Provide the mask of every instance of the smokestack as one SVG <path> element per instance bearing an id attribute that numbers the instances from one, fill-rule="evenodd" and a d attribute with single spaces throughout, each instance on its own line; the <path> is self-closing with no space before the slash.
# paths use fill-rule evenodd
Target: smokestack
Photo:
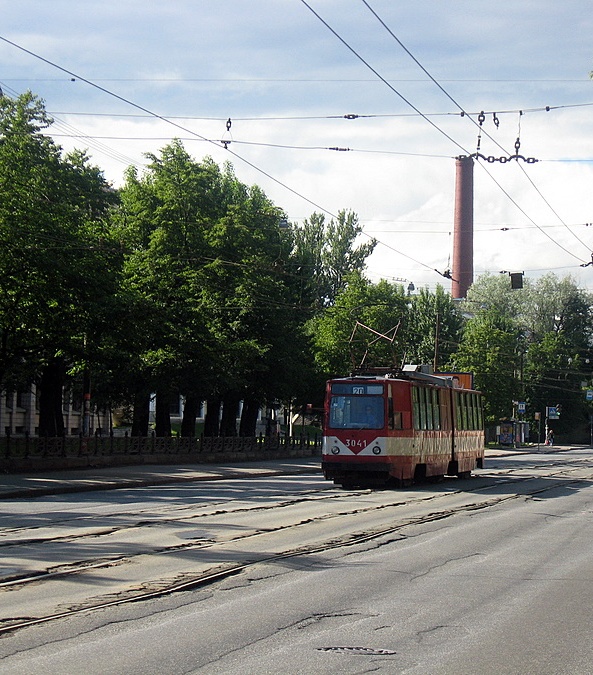
<path id="1" fill-rule="evenodd" d="M 469 287 L 473 282 L 473 158 L 469 156 L 461 156 L 456 159 L 456 174 L 453 253 L 451 294 L 453 298 L 465 298 Z"/>

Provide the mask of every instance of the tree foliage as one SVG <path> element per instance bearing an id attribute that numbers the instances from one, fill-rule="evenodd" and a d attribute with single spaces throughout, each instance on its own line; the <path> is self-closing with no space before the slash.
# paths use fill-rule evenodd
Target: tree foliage
<path id="1" fill-rule="evenodd" d="M 317 366 L 328 376 L 342 375 L 360 366 L 373 367 L 400 367 L 407 363 L 418 363 L 436 366 L 436 370 L 443 370 L 448 364 L 450 355 L 457 347 L 461 323 L 461 319 L 451 299 L 440 286 L 434 294 L 423 288 L 417 296 L 406 295 L 403 286 L 383 280 L 376 284 L 371 283 L 359 272 L 354 272 L 345 278 L 345 287 L 337 294 L 335 303 L 309 322 L 309 331 L 313 338 Z"/>
<path id="2" fill-rule="evenodd" d="M 326 222 L 325 214 L 315 213 L 303 222 L 303 227 L 293 229 L 292 244 L 292 264 L 300 274 L 303 284 L 303 290 L 306 298 L 313 300 L 320 309 L 334 304 L 339 293 L 346 287 L 348 276 L 353 272 L 363 272 L 368 257 L 373 251 L 377 243 L 374 239 L 354 246 L 362 231 L 356 214 L 342 210 L 338 214 L 337 219 Z"/>
<path id="3" fill-rule="evenodd" d="M 235 412 L 240 400 L 256 401 L 257 406 L 289 395 L 289 382 L 306 368 L 308 351 L 303 331 L 303 315 L 296 310 L 294 289 L 285 271 L 290 265 L 290 255 L 279 226 L 281 212 L 257 186 L 249 187 L 237 180 L 229 164 L 222 170 L 209 159 L 199 162 L 193 160 L 177 140 L 150 158 L 149 170 L 141 177 L 131 170 L 122 192 L 122 210 L 118 217 L 122 233 L 132 242 L 124 266 L 125 285 L 144 309 L 146 325 L 144 345 L 134 345 L 138 368 L 130 370 L 130 393 L 157 391 L 157 402 L 180 392 L 189 400 L 209 399 L 212 412 L 223 402 Z M 223 412 L 233 422 L 225 431 L 233 434 L 234 416 Z M 254 431 L 255 418 L 243 429 Z M 212 424 L 218 426 L 218 414 Z"/>
<path id="4" fill-rule="evenodd" d="M 522 290 L 512 290 L 506 275 L 483 275 L 470 287 L 466 301 L 457 304 L 440 286 L 411 295 L 400 285 L 382 281 L 373 285 L 364 275 L 366 261 L 378 242 L 366 240 L 356 214 L 342 210 L 331 220 L 315 212 L 300 225 L 280 226 L 286 215 L 258 187 L 242 184 L 229 164 L 220 167 L 209 158 L 194 160 L 179 140 L 148 156 L 147 170 L 128 169 L 122 189 L 115 192 L 83 151 L 65 153 L 46 133 L 52 122 L 39 98 L 29 93 L 14 99 L 0 97 L 0 357 L 0 389 L 12 390 L 36 383 L 40 395 L 41 433 L 62 434 L 62 389 L 91 381 L 95 404 L 132 404 L 135 414 L 134 433 L 147 433 L 149 397 L 156 393 L 156 432 L 170 434 L 169 403 L 181 393 L 186 401 L 183 433 L 193 433 L 199 401 L 209 400 L 209 433 L 233 434 L 240 400 L 244 407 L 239 433 L 254 434 L 257 410 L 283 402 L 319 402 L 326 377 L 345 374 L 357 367 L 427 363 L 439 370 L 471 371 L 486 397 L 486 413 L 491 422 L 512 416 L 518 400 L 526 401 L 528 417 L 560 403 L 563 416 L 554 428 L 558 433 L 587 426 L 591 410 L 582 390 L 593 386 L 593 298 L 571 279 L 548 274 L 535 280 L 525 279 Z"/>
<path id="5" fill-rule="evenodd" d="M 43 133 L 51 123 L 42 102 L 29 92 L 13 100 L 5 96 L 0 98 L 0 272 L 3 282 L 0 292 L 0 388 L 21 388 L 33 381 L 38 381 L 40 393 L 40 433 L 62 433 L 61 395 L 67 372 L 84 368 L 97 343 L 96 338 L 104 331 L 108 305 L 117 284 L 117 272 L 107 226 L 109 207 L 116 199 L 99 169 L 91 166 L 85 154 L 78 151 L 65 156 L 51 138 Z"/>
<path id="6" fill-rule="evenodd" d="M 410 297 L 410 302 L 405 334 L 406 338 L 406 359 L 407 363 L 428 364 L 432 365 L 435 371 L 442 371 L 449 367 L 451 356 L 457 349 L 461 333 L 462 319 L 450 295 L 446 293 L 442 286 L 438 285 L 433 294 L 426 289 L 420 289 L 418 293 Z"/>
<path id="7" fill-rule="evenodd" d="M 560 404 L 563 411 L 561 418 L 555 425 L 560 433 L 574 430 L 588 423 L 589 408 L 583 393 L 583 383 L 590 387 L 593 332 L 593 298 L 569 277 L 561 279 L 550 273 L 535 280 L 525 279 L 523 290 L 511 290 L 507 278 L 486 275 L 478 279 L 470 289 L 463 309 L 469 316 L 460 348 L 454 358 L 456 363 L 476 372 L 476 383 L 485 391 L 491 420 L 512 417 L 513 401 L 522 400 L 527 404 L 527 416 L 533 418 L 535 412 L 545 413 L 546 407 Z M 481 329 L 481 338 L 474 335 Z"/>

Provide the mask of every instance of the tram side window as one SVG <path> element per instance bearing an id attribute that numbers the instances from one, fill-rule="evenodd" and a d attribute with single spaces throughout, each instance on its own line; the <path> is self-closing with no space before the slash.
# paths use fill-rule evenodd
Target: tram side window
<path id="1" fill-rule="evenodd" d="M 440 416 L 440 411 L 439 390 L 433 388 L 432 392 L 433 408 L 433 428 L 437 430 L 441 429 Z"/>
<path id="2" fill-rule="evenodd" d="M 420 429 L 425 430 L 427 427 L 427 413 L 426 406 L 425 391 L 423 388 L 419 388 L 419 399 L 420 421 Z"/>
<path id="3" fill-rule="evenodd" d="M 420 414 L 419 409 L 419 399 L 418 390 L 416 387 L 412 387 L 412 394 L 413 416 L 413 427 L 417 430 L 419 427 Z"/>
<path id="4" fill-rule="evenodd" d="M 430 390 L 420 387 L 413 387 L 414 428 L 419 430 L 435 429 L 434 424 L 433 400 Z"/>
<path id="5" fill-rule="evenodd" d="M 441 391 L 435 388 L 412 387 L 413 419 L 414 428 L 418 430 L 441 430 L 443 422 L 441 407 L 444 403 L 441 397 Z M 457 428 L 461 428 L 462 415 L 459 402 L 459 394 L 456 394 L 457 398 Z"/>
<path id="6" fill-rule="evenodd" d="M 426 429 L 434 429 L 433 420 L 433 406 L 432 391 L 429 389 L 425 389 L 424 394 L 426 405 Z"/>
<path id="7" fill-rule="evenodd" d="M 466 397 L 464 393 L 459 393 L 459 406 L 461 421 L 461 423 L 459 428 L 464 430 L 467 429 L 467 404 Z"/>
<path id="8" fill-rule="evenodd" d="M 471 428 L 475 430 L 478 429 L 477 410 L 477 398 L 475 394 L 470 394 L 471 408 Z"/>
<path id="9" fill-rule="evenodd" d="M 477 394 L 473 395 L 474 400 L 475 428 L 477 430 L 483 429 L 482 404 L 481 397 Z"/>
<path id="10" fill-rule="evenodd" d="M 483 429 L 483 411 L 481 398 L 477 393 L 463 392 L 455 392 L 456 408 L 456 420 L 457 428 L 461 430 L 478 430 Z"/>
<path id="11" fill-rule="evenodd" d="M 391 429 L 398 430 L 403 428 L 402 413 L 394 410 L 393 399 L 391 396 L 388 400 L 389 428 Z"/>

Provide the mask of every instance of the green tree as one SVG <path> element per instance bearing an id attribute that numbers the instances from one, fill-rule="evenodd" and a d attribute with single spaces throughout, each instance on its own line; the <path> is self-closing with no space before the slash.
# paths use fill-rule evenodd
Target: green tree
<path id="1" fill-rule="evenodd" d="M 409 297 L 410 307 L 406 323 L 405 337 L 406 349 L 406 359 L 408 363 L 429 364 L 433 366 L 436 371 L 442 371 L 448 368 L 452 354 L 457 350 L 463 322 L 458 310 L 449 294 L 445 292 L 442 286 L 438 285 L 434 294 L 425 289 L 420 289 L 419 293 Z"/>
<path id="2" fill-rule="evenodd" d="M 337 294 L 335 303 L 310 321 L 308 330 L 314 342 L 316 364 L 325 377 L 344 375 L 362 365 L 373 367 L 387 367 L 400 364 L 405 352 L 402 327 L 408 312 L 408 300 L 401 285 L 382 281 L 374 285 L 357 272 L 352 272 L 348 278 L 345 288 Z"/>
<path id="3" fill-rule="evenodd" d="M 181 388 L 191 400 L 209 395 L 216 375 L 216 341 L 211 329 L 211 301 L 208 275 L 213 263 L 208 235 L 225 212 L 230 202 L 227 186 L 232 183 L 232 176 L 224 175 L 212 160 L 206 159 L 200 163 L 193 160 L 179 141 L 174 141 L 157 155 L 147 155 L 150 161 L 146 173 L 139 177 L 135 169 L 129 169 L 121 192 L 122 206 L 116 218 L 119 236 L 127 245 L 123 288 L 133 307 L 141 339 L 130 342 L 130 368 L 126 369 L 125 389 L 134 406 L 133 434 L 146 434 L 148 427 L 148 406 L 150 394 L 157 393 L 156 435 L 170 435 L 169 403 Z"/>
<path id="4" fill-rule="evenodd" d="M 142 177 L 130 170 L 122 194 L 122 211 L 117 215 L 121 234 L 131 241 L 125 265 L 125 287 L 145 309 L 145 329 L 142 345 L 133 345 L 138 354 L 129 373 L 129 392 L 138 401 L 134 408 L 139 421 L 133 430 L 145 433 L 147 403 L 150 392 L 157 393 L 157 434 L 168 434 L 168 398 L 179 390 L 186 398 L 182 431 L 192 434 L 199 400 L 209 401 L 205 433 L 233 435 L 239 400 L 245 401 L 241 431 L 255 433 L 255 411 L 264 403 L 287 395 L 289 376 L 307 364 L 303 314 L 295 311 L 296 286 L 288 269 L 291 246 L 278 226 L 282 213 L 257 186 L 249 187 L 237 180 L 230 164 L 222 170 L 209 159 L 197 163 L 177 140 L 156 156 L 151 155 L 148 170 Z M 222 405 L 222 429 L 218 424 Z"/>
<path id="5" fill-rule="evenodd" d="M 525 354 L 524 381 L 526 396 L 532 410 L 543 412 L 547 406 L 561 405 L 563 412 L 560 420 L 555 423 L 555 430 L 559 433 L 573 432 L 577 428 L 588 429 L 589 413 L 582 390 L 582 382 L 591 382 L 591 359 L 593 343 L 593 295 L 581 289 L 569 276 L 559 280 L 554 274 L 547 274 L 528 287 L 522 320 L 528 329 L 525 333 Z"/>
<path id="6" fill-rule="evenodd" d="M 306 297 L 314 301 L 321 308 L 333 305 L 339 292 L 345 288 L 350 272 L 363 272 L 367 259 L 373 251 L 377 242 L 373 239 L 362 244 L 354 245 L 363 232 L 355 213 L 340 210 L 336 220 L 326 221 L 324 214 L 315 213 L 305 220 L 302 227 L 294 229 L 292 259 L 293 266 L 300 272 Z"/>
<path id="7" fill-rule="evenodd" d="M 90 165 L 85 153 L 77 152 L 63 156 L 61 148 L 42 132 L 51 124 L 42 102 L 29 92 L 14 99 L 0 97 L 0 269 L 3 281 L 0 297 L 0 388 L 9 388 L 37 381 L 40 395 L 40 434 L 54 435 L 63 433 L 62 390 L 68 373 L 84 368 L 95 340 L 104 327 L 107 305 L 117 279 L 117 256 L 113 254 L 107 221 L 108 211 L 116 197 L 98 169 Z"/>
<path id="8" fill-rule="evenodd" d="M 467 321 L 458 351 L 453 357 L 453 368 L 460 371 L 474 373 L 474 387 L 485 394 L 485 417 L 490 422 L 512 416 L 512 402 L 519 394 L 519 383 L 515 376 L 515 367 L 514 358 L 517 341 L 517 332 L 513 323 L 494 308 L 480 309 L 474 316 Z"/>
<path id="9" fill-rule="evenodd" d="M 558 432 L 567 432 L 588 425 L 588 409 L 585 403 L 581 383 L 590 381 L 592 356 L 593 324 L 591 294 L 584 291 L 569 277 L 560 279 L 551 273 L 535 280 L 525 279 L 523 290 L 512 290 L 507 277 L 483 275 L 469 289 L 467 302 L 463 303 L 463 311 L 476 319 L 493 312 L 500 318 L 496 328 L 506 333 L 506 347 L 498 346 L 490 357 L 491 364 L 499 360 L 500 376 L 498 382 L 492 370 L 492 377 L 486 380 L 475 377 L 485 394 L 493 420 L 498 416 L 509 416 L 512 411 L 512 400 L 526 400 L 529 415 L 544 411 L 547 406 L 559 404 L 563 407 L 562 419 L 555 425 Z M 488 352 L 477 358 L 468 353 L 468 342 L 464 339 L 455 357 L 455 363 L 465 363 L 479 371 L 481 363 L 488 363 Z M 481 337 L 486 345 L 498 345 L 494 338 L 485 334 Z M 465 332 L 471 334 L 475 322 L 470 318 Z"/>

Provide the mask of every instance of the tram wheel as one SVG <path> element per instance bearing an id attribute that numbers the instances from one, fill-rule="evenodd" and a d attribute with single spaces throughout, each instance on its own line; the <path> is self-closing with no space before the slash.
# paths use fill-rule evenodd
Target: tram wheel
<path id="1" fill-rule="evenodd" d="M 457 473 L 457 475 L 459 479 L 467 480 L 467 479 L 471 478 L 471 471 L 462 471 Z"/>

